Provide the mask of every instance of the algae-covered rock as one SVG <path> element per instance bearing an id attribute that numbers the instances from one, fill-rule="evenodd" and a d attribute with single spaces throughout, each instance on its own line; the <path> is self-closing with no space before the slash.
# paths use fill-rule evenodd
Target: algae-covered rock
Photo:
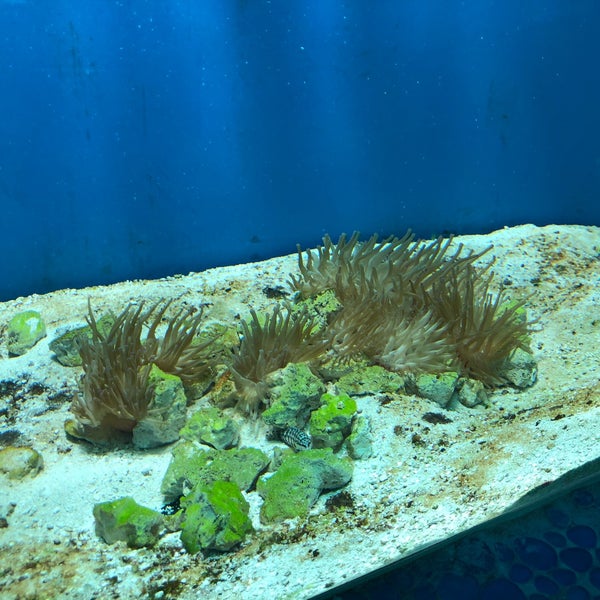
<path id="1" fill-rule="evenodd" d="M 149 406 L 148 414 L 136 424 L 133 430 L 133 445 L 137 448 L 145 449 L 156 447 L 176 441 L 179 437 L 179 432 L 185 423 L 186 417 L 186 407 L 187 401 L 183 385 L 179 377 L 164 372 L 153 364 L 149 377 L 148 383 L 153 389 L 153 396 Z"/>
<path id="2" fill-rule="evenodd" d="M 361 415 L 354 420 L 351 433 L 347 438 L 345 444 L 348 454 L 351 458 L 360 460 L 369 458 L 373 453 L 371 430 L 370 424 L 368 418 Z"/>
<path id="3" fill-rule="evenodd" d="M 22 479 L 28 475 L 36 475 L 43 467 L 43 460 L 41 455 L 35 450 L 29 447 L 16 447 L 10 446 L 0 450 L 0 472 L 4 473 L 11 479 Z"/>
<path id="4" fill-rule="evenodd" d="M 421 397 L 437 402 L 441 407 L 445 407 L 450 401 L 456 388 L 459 377 L 458 373 L 454 372 L 445 372 L 436 374 L 424 373 L 417 375 L 409 381 L 407 381 L 407 389 Z"/>
<path id="5" fill-rule="evenodd" d="M 39 312 L 31 310 L 18 313 L 10 320 L 7 330 L 7 343 L 9 355 L 14 356 L 18 356 L 22 355 L 32 348 L 36 343 L 46 335 L 46 328 Z"/>
<path id="6" fill-rule="evenodd" d="M 382 393 L 382 394 L 403 393 L 405 389 L 405 380 L 403 376 L 397 373 L 389 371 L 377 365 L 354 368 L 351 372 L 344 375 L 339 379 L 336 385 L 338 392 L 350 395 L 362 395 Z"/>
<path id="7" fill-rule="evenodd" d="M 312 444 L 314 448 L 328 448 L 339 449 L 343 441 L 350 433 L 353 418 L 357 409 L 356 401 L 346 394 L 334 395 L 326 393 L 321 398 L 321 407 L 311 413 L 309 425 L 309 431 L 312 438 Z"/>
<path id="8" fill-rule="evenodd" d="M 488 400 L 488 396 L 484 384 L 480 381 L 468 378 L 461 378 L 458 383 L 457 390 L 455 393 L 456 400 L 465 407 L 472 408 L 478 405 L 487 404 Z"/>
<path id="9" fill-rule="evenodd" d="M 57 361 L 64 366 L 81 366 L 82 362 L 79 350 L 80 340 L 83 338 L 92 339 L 92 331 L 90 326 L 87 325 L 70 330 L 51 341 L 49 345 L 50 350 L 55 353 Z M 97 320 L 97 326 L 98 330 L 101 334 L 105 334 L 109 332 L 114 323 L 115 319 L 114 315 L 110 314 L 106 314 Z"/>
<path id="10" fill-rule="evenodd" d="M 271 406 L 263 412 L 262 417 L 265 423 L 277 429 L 283 429 L 294 426 L 301 428 L 306 424 L 311 411 L 319 405 L 319 398 L 325 391 L 325 386 L 321 380 L 311 372 L 310 368 L 304 363 L 297 364 L 291 363 L 284 368 L 271 373 L 267 378 Z"/>
<path id="11" fill-rule="evenodd" d="M 212 407 L 198 411 L 192 416 L 180 432 L 182 438 L 199 442 L 210 445 L 216 449 L 228 449 L 237 446 L 240 436 L 240 432 L 239 427 L 233 419 L 223 414 L 222 410 Z"/>
<path id="12" fill-rule="evenodd" d="M 253 530 L 249 515 L 249 505 L 235 484 L 227 481 L 216 481 L 209 485 L 200 484 L 187 496 L 183 498 L 181 504 L 185 511 L 181 527 L 181 540 L 186 550 L 191 553 L 196 553 L 202 550 L 210 550 L 225 551 L 229 550 L 244 540 L 245 536 Z"/>
<path id="13" fill-rule="evenodd" d="M 257 490 L 264 500 L 260 513 L 261 522 L 266 523 L 278 522 L 285 519 L 306 516 L 314 503 L 324 490 L 335 489 L 347 484 L 352 479 L 353 465 L 350 459 L 336 457 L 330 448 L 307 450 L 285 457 L 279 469 L 270 477 L 259 480 Z"/>
<path id="14" fill-rule="evenodd" d="M 532 386 L 537 381 L 537 364 L 532 354 L 518 347 L 508 358 L 502 366 L 499 372 L 500 377 L 506 379 L 517 388 L 522 389 Z"/>
<path id="15" fill-rule="evenodd" d="M 241 490 L 247 490 L 251 488 L 261 472 L 265 470 L 270 462 L 266 454 L 255 448 L 248 448 L 224 450 L 204 450 L 196 444 L 189 442 L 183 442 L 173 449 L 173 456 L 162 482 L 161 490 L 167 501 L 171 501 L 186 493 L 199 484 L 210 485 L 218 480 L 231 481 Z"/>
<path id="16" fill-rule="evenodd" d="M 96 532 L 107 544 L 112 544 L 120 540 L 125 541 L 129 547 L 136 548 L 154 546 L 158 540 L 164 525 L 164 518 L 160 513 L 136 503 L 132 497 L 124 497 L 113 501 L 96 504 L 93 509 L 96 527 Z"/>

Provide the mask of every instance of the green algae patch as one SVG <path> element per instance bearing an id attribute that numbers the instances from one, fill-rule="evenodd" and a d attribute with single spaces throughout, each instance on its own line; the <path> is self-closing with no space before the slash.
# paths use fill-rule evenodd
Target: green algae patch
<path id="1" fill-rule="evenodd" d="M 233 419 L 225 415 L 217 408 L 212 407 L 200 410 L 190 417 L 186 424 L 180 432 L 182 438 L 203 443 L 209 445 L 218 450 L 232 448 L 238 445 L 240 434 L 239 427 Z"/>
<path id="2" fill-rule="evenodd" d="M 4 473 L 10 479 L 18 480 L 30 475 L 36 476 L 43 467 L 43 460 L 41 455 L 34 449 L 27 447 L 16 447 L 10 446 L 0 450 L 0 472 Z"/>
<path id="3" fill-rule="evenodd" d="M 267 524 L 281 521 L 287 519 L 306 516 L 322 492 L 329 489 L 334 489 L 344 486 L 351 480 L 353 472 L 353 465 L 350 459 L 336 457 L 330 448 L 307 450 L 286 456 L 278 470 L 270 477 L 259 480 L 257 490 L 264 500 L 260 513 L 261 522 Z"/>
<path id="4" fill-rule="evenodd" d="M 267 379 L 271 401 L 270 407 L 262 413 L 262 418 L 265 423 L 277 429 L 283 429 L 294 426 L 303 428 L 309 417 L 311 411 L 318 406 L 320 397 L 325 391 L 325 386 L 321 380 L 313 374 L 306 363 L 290 363 L 285 367 L 270 374 Z"/>
<path id="5" fill-rule="evenodd" d="M 340 393 L 344 393 L 350 395 L 364 395 L 381 393 L 385 394 L 404 393 L 405 387 L 405 380 L 403 376 L 397 373 L 389 371 L 378 365 L 368 366 L 355 368 L 350 372 L 341 376 L 336 385 Z"/>
<path id="6" fill-rule="evenodd" d="M 24 354 L 29 350 L 41 339 L 46 336 L 46 328 L 39 312 L 31 310 L 18 313 L 10 320 L 7 330 L 7 341 L 8 351 L 10 356 L 19 356 Z"/>
<path id="7" fill-rule="evenodd" d="M 423 373 L 416 376 L 409 386 L 409 390 L 421 397 L 434 401 L 442 407 L 446 407 L 452 398 L 458 383 L 459 377 L 458 373 L 452 371 L 441 373 Z"/>
<path id="8" fill-rule="evenodd" d="M 254 448 L 248 448 L 225 450 L 202 449 L 198 444 L 186 441 L 181 443 L 174 448 L 172 458 L 162 483 L 161 490 L 167 501 L 172 501 L 187 493 L 199 484 L 210 485 L 218 480 L 229 481 L 235 484 L 241 490 L 250 490 L 257 478 L 267 467 L 270 459 L 261 450 Z"/>
<path id="9" fill-rule="evenodd" d="M 96 532 L 107 544 L 112 544 L 118 541 L 125 541 L 130 548 L 151 547 L 155 545 L 159 538 L 164 526 L 164 517 L 159 513 L 149 508 L 137 504 L 132 497 L 124 497 L 113 501 L 96 504 L 93 509 L 96 527 Z"/>
<path id="10" fill-rule="evenodd" d="M 152 366 L 148 380 L 148 385 L 152 388 L 153 392 L 147 415 L 137 423 L 133 430 L 133 444 L 136 448 L 145 449 L 156 447 L 173 442 L 179 439 L 179 431 L 185 425 L 187 401 L 182 381 L 178 376 L 164 372 L 154 364 Z"/>
<path id="11" fill-rule="evenodd" d="M 357 410 L 356 401 L 346 394 L 334 395 L 326 393 L 321 398 L 322 405 L 310 415 L 309 432 L 312 438 L 313 448 L 332 448 L 336 450 L 340 448 L 344 440 L 350 433 L 352 422 Z"/>
<path id="12" fill-rule="evenodd" d="M 253 529 L 249 515 L 249 505 L 235 484 L 227 481 L 216 481 L 209 485 L 200 484 L 187 496 L 183 498 L 181 503 L 184 510 L 184 515 L 181 527 L 181 540 L 186 550 L 191 553 L 208 550 L 227 551 L 242 542 Z"/>

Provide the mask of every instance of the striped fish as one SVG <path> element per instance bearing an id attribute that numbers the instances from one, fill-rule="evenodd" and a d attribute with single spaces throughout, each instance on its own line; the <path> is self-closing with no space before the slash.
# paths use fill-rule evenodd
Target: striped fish
<path id="1" fill-rule="evenodd" d="M 312 439 L 307 433 L 297 427 L 292 426 L 285 429 L 281 432 L 281 440 L 296 452 L 303 450 L 310 449 L 312 445 Z"/>

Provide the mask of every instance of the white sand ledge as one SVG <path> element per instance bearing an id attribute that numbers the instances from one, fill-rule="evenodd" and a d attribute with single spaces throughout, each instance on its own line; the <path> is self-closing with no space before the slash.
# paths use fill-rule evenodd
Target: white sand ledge
<path id="1" fill-rule="evenodd" d="M 94 535 L 92 504 L 131 494 L 139 503 L 158 509 L 162 504 L 159 487 L 170 458 L 171 447 L 144 452 L 127 449 L 101 451 L 66 439 L 63 426 L 80 371 L 56 364 L 47 345 L 57 334 L 84 322 L 89 297 L 98 313 L 110 308 L 118 312 L 132 300 L 170 298 L 195 304 L 212 303 L 206 316 L 233 320 L 274 304 L 262 291 L 265 287 L 285 286 L 289 273 L 296 273 L 297 261 L 294 255 L 251 264 L 227 267 L 153 281 L 137 281 L 33 296 L 0 303 L 0 326 L 3 330 L 14 313 L 30 308 L 42 312 L 49 335 L 21 358 L 8 358 L 5 339 L 0 342 L 0 432 L 15 431 L 16 445 L 30 445 L 42 454 L 45 465 L 39 476 L 15 482 L 0 476 L 0 517 L 14 503 L 7 527 L 0 529 L 0 598 L 74 598 L 306 598 L 407 554 L 424 544 L 447 537 L 498 514 L 525 492 L 596 457 L 600 403 L 599 365 L 600 361 L 600 229 L 592 227 L 523 225 L 482 236 L 464 236 L 456 240 L 478 251 L 493 242 L 496 276 L 516 298 L 533 293 L 527 307 L 530 317 L 538 319 L 531 344 L 539 366 L 538 383 L 522 392 L 508 388 L 495 391 L 490 407 L 446 412 L 453 422 L 434 426 L 421 418 L 426 411 L 444 412 L 435 403 L 412 397 L 382 405 L 375 397 L 359 397 L 358 406 L 371 420 L 376 455 L 365 461 L 356 461 L 353 481 L 346 487 L 356 500 L 354 510 L 333 518 L 326 513 L 322 496 L 307 522 L 260 529 L 239 551 L 208 558 L 183 552 L 177 533 L 166 536 L 154 550 L 130 550 L 120 543 L 109 547 Z M 245 427 L 243 445 L 268 448 L 259 427 Z M 416 432 L 426 444 L 416 447 L 410 440 Z M 255 492 L 246 495 L 256 509 L 258 500 Z"/>

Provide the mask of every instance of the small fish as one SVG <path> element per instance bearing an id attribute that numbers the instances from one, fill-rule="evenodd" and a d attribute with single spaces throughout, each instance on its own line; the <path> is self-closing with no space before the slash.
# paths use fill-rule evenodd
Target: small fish
<path id="1" fill-rule="evenodd" d="M 297 427 L 291 426 L 282 431 L 281 436 L 282 441 L 296 452 L 303 450 L 310 449 L 312 445 L 312 439 L 307 433 Z"/>

